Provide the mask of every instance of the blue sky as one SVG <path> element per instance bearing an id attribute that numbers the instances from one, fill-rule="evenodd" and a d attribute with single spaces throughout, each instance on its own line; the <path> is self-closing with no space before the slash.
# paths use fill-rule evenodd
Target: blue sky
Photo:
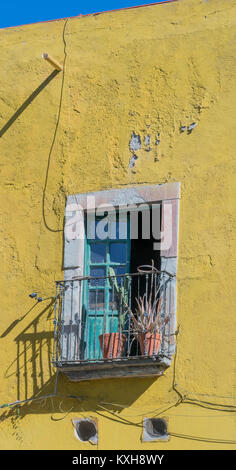
<path id="1" fill-rule="evenodd" d="M 157 0 L 153 1 L 149 0 L 145 1 L 133 0 L 53 0 L 1 0 L 0 13 L 0 28 L 49 20 L 79 15 L 122 8 L 136 6 L 151 3 L 158 3 L 164 0 Z"/>

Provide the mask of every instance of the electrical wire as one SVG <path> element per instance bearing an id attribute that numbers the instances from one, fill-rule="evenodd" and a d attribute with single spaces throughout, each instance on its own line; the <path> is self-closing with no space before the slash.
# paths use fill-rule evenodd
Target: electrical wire
<path id="1" fill-rule="evenodd" d="M 52 140 L 51 146 L 49 152 L 47 165 L 45 181 L 43 190 L 42 207 L 43 220 L 46 228 L 50 231 L 55 233 L 64 231 L 62 230 L 64 229 L 57 229 L 51 228 L 48 224 L 46 219 L 45 208 L 46 191 L 47 189 L 48 179 L 50 166 L 51 158 L 55 142 L 61 115 L 62 102 L 64 86 L 65 76 L 65 67 L 67 56 L 66 48 L 65 33 L 66 27 L 68 22 L 68 18 L 67 18 L 64 24 L 63 33 L 64 53 L 64 57 L 62 73 L 62 78 L 60 95 L 59 106 L 56 125 L 55 128 Z"/>
<path id="2" fill-rule="evenodd" d="M 190 398 L 186 395 L 184 395 L 176 388 L 176 367 L 178 342 L 177 338 L 180 329 L 179 325 L 176 332 L 176 351 L 174 359 L 174 366 L 172 384 L 172 388 L 178 396 L 178 399 L 172 404 L 152 417 L 153 418 L 162 415 L 167 411 L 182 404 L 188 404 L 202 407 L 211 410 L 229 412 L 236 412 L 236 406 L 219 403 L 215 403 L 208 401 L 194 399 Z M 18 415 L 19 413 L 20 405 L 35 401 L 43 401 L 49 398 L 56 398 L 75 399 L 80 401 L 89 400 L 93 401 L 92 399 L 86 396 L 68 395 L 57 394 L 57 392 L 59 371 L 57 371 L 55 380 L 54 393 L 38 397 L 31 397 L 30 399 L 20 400 L 7 404 L 7 403 L 0 405 L 0 408 L 10 407 L 8 408 L 17 407 Z M 115 411 L 112 411 L 102 405 L 106 404 L 114 407 L 114 403 L 104 402 L 95 402 L 95 405 L 103 411 L 95 410 L 96 414 L 102 417 L 123 425 L 134 426 L 139 428 L 143 427 L 143 421 L 134 422 L 126 418 L 117 415 Z M 236 444 L 236 441 L 224 439 L 217 439 L 171 432 L 168 432 L 168 435 L 178 438 L 210 443 L 221 444 Z M 75 407 L 71 407 L 66 413 L 61 407 L 62 399 L 59 406 L 60 411 L 65 413 L 64 418 L 51 418 L 55 421 L 64 419 Z M 110 415 L 111 416 L 104 415 L 102 411 Z M 125 409 L 125 406 L 119 405 L 121 408 Z M 148 414 L 151 414 L 150 410 Z"/>
<path id="3" fill-rule="evenodd" d="M 175 391 L 179 398 L 179 402 L 182 403 L 198 406 L 208 409 L 212 410 L 228 412 L 236 412 L 236 406 L 219 403 L 217 403 L 206 401 L 195 399 L 192 398 L 187 395 L 183 395 L 177 388 L 176 383 L 176 367 L 178 352 L 178 343 L 177 338 L 179 334 L 180 326 L 181 325 L 179 325 L 176 332 L 176 350 L 174 358 L 173 370 L 173 374 L 172 389 Z"/>
<path id="4" fill-rule="evenodd" d="M 223 439 L 216 439 L 204 437 L 195 436 L 189 435 L 179 434 L 171 432 L 167 433 L 171 436 L 178 438 L 193 440 L 210 443 L 223 444 L 236 444 L 236 441 Z"/>
<path id="5" fill-rule="evenodd" d="M 200 436 L 189 435 L 171 432 L 168 432 L 168 435 L 173 437 L 191 440 L 202 442 L 221 444 L 227 444 L 232 445 L 236 444 L 236 441 L 232 440 L 222 439 L 217 439 Z M 110 414 L 114 414 L 116 419 L 113 418 L 105 415 L 100 412 L 96 411 L 96 413 L 100 416 L 104 418 L 106 418 L 114 422 L 117 422 L 121 424 L 133 426 L 140 428 L 143 428 L 143 423 L 135 423 L 119 416 L 119 420 L 115 414 L 115 413 L 111 412 L 107 410 Z"/>
<path id="6" fill-rule="evenodd" d="M 156 416 L 164 413 L 170 409 L 178 406 L 181 404 L 187 404 L 202 407 L 211 410 L 230 412 L 236 412 L 236 406 L 219 403 L 215 403 L 207 401 L 195 399 L 182 394 L 176 387 L 175 377 L 177 353 L 177 340 L 176 342 L 176 352 L 174 360 L 174 372 L 172 388 L 178 396 L 178 400 L 164 410 L 160 411 Z M 45 182 L 43 192 L 43 201 L 42 205 L 43 209 L 43 217 L 45 225 L 50 231 L 57 232 L 63 231 L 60 229 L 53 229 L 48 226 L 45 215 L 45 201 L 51 157 L 56 137 L 60 119 L 63 92 L 64 86 L 65 72 L 64 72 L 67 55 L 66 49 L 65 32 L 68 19 L 67 17 L 64 26 L 63 31 L 64 53 L 64 57 L 62 77 L 62 82 L 60 96 L 59 108 L 56 126 L 53 137 L 48 159 Z M 57 393 L 58 377 L 58 372 L 57 370 L 54 392 L 40 397 L 33 397 L 23 400 L 17 400 L 13 402 L 0 405 L 0 408 L 10 408 L 17 407 L 18 413 L 20 405 L 36 401 L 44 401 L 50 398 L 54 398 L 58 397 Z M 178 438 L 194 440 L 203 442 L 227 444 L 236 444 L 236 441 L 223 439 L 214 439 L 203 437 L 186 435 L 177 433 L 169 432 L 168 435 Z M 110 414 L 116 418 L 106 417 L 120 423 L 133 426 L 142 427 L 142 422 L 135 423 L 120 416 L 118 420 L 116 413 L 109 410 L 102 405 L 103 402 L 96 402 L 96 405 L 104 411 Z M 65 395 L 62 397 L 67 398 L 81 400 L 81 397 L 72 395 Z M 66 412 L 61 409 L 62 400 L 59 406 L 60 411 L 66 413 L 65 417 L 72 411 L 73 407 L 68 411 Z M 101 412 L 96 411 L 100 416 L 104 416 Z M 179 332 L 179 328 L 175 335 L 177 336 Z M 106 402 L 107 404 L 114 405 L 110 403 Z M 84 397 L 84 399 L 88 399 L 88 397 Z M 120 405 L 121 408 L 126 408 Z"/>
<path id="7" fill-rule="evenodd" d="M 53 393 L 42 396 L 36 397 L 32 397 L 28 399 L 21 400 L 17 400 L 13 402 L 9 403 L 5 403 L 1 405 L 0 404 L 0 408 L 6 408 L 6 407 L 10 408 L 21 405 L 31 402 L 44 400 L 48 398 L 56 397 L 57 393 L 58 379 L 59 372 L 57 370 L 56 375 L 54 388 L 54 392 Z"/>

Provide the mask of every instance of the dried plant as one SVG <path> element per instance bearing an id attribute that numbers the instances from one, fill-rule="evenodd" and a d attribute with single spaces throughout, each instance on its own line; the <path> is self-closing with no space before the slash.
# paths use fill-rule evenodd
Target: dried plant
<path id="1" fill-rule="evenodd" d="M 162 300 L 161 296 L 158 300 L 158 294 L 157 292 L 152 301 L 152 294 L 151 292 L 148 300 L 146 294 L 138 299 L 136 297 L 137 307 L 134 314 L 131 310 L 130 312 L 132 321 L 132 333 L 136 334 L 148 332 L 153 333 L 160 333 L 164 325 L 168 323 L 169 318 L 167 314 L 163 319 L 161 316 L 161 304 Z"/>
<path id="2" fill-rule="evenodd" d="M 118 293 L 122 303 L 122 313 L 120 317 L 120 325 L 123 327 L 127 318 L 127 313 L 129 313 L 131 318 L 131 332 L 134 336 L 140 333 L 150 333 L 161 334 L 163 327 L 169 322 L 169 316 L 168 314 L 163 318 L 161 314 L 162 297 L 158 298 L 159 290 L 155 292 L 153 297 L 153 293 L 154 282 L 153 275 L 155 271 L 153 259 L 151 267 L 152 268 L 151 275 L 150 292 L 149 299 L 146 293 L 138 298 L 135 298 L 137 305 L 137 307 L 134 314 L 128 304 L 128 295 L 130 284 L 130 278 L 126 277 L 123 287 L 119 286 L 113 268 L 110 268 L 109 273 L 112 279 L 116 293 Z"/>

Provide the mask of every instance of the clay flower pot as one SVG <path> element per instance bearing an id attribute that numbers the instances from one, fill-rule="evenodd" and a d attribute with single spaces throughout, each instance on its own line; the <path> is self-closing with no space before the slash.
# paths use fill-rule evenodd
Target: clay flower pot
<path id="1" fill-rule="evenodd" d="M 121 357 L 124 350 L 125 343 L 126 341 L 126 337 L 124 334 L 116 333 L 106 333 L 104 334 L 99 336 L 100 347 L 103 354 L 103 358 L 116 358 Z"/>
<path id="2" fill-rule="evenodd" d="M 157 355 L 159 351 L 161 340 L 161 335 L 157 333 L 153 332 L 147 332 L 146 334 L 144 333 L 139 333 L 138 336 L 139 343 L 141 351 L 141 355 L 146 355 L 150 356 Z"/>

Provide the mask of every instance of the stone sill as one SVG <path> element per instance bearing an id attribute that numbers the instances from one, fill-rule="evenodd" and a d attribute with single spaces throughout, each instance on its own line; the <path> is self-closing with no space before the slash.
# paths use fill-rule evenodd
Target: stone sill
<path id="1" fill-rule="evenodd" d="M 132 377 L 144 377 L 161 376 L 167 367 L 169 367 L 171 362 L 169 358 L 159 358 L 142 357 L 133 359 L 109 360 L 100 361 L 95 363 L 70 361 L 59 361 L 54 363 L 54 366 L 70 380 L 74 382 L 100 379 Z"/>

